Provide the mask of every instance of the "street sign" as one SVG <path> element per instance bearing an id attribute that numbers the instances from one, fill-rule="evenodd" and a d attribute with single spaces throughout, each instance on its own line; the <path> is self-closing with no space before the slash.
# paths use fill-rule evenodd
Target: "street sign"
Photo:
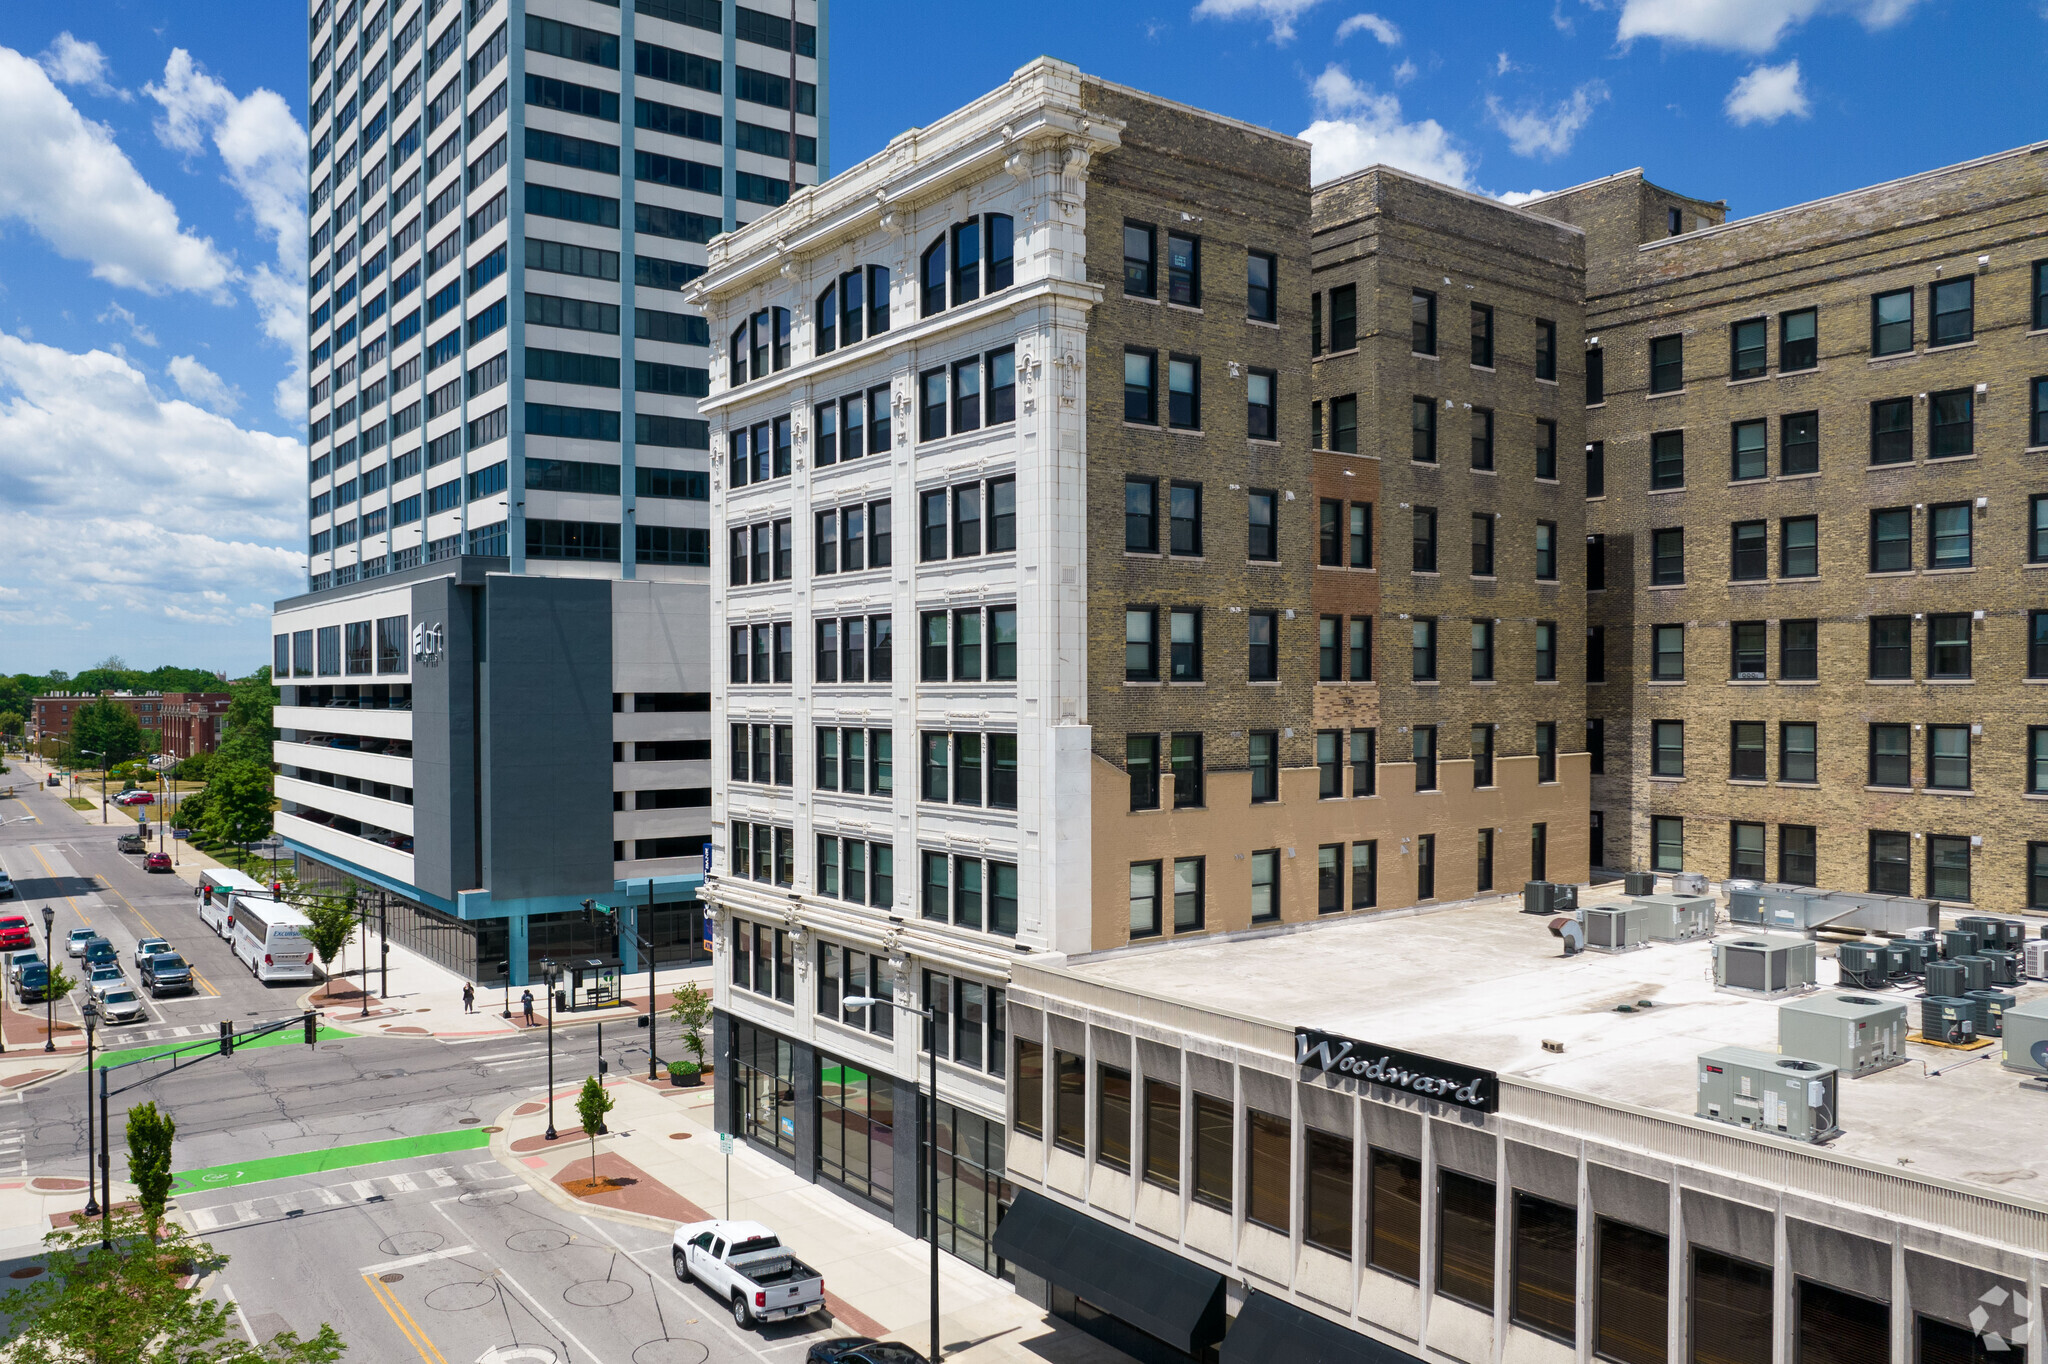
<path id="1" fill-rule="evenodd" d="M 720 1133 L 719 1138 L 720 1152 L 725 1155 L 730 1155 L 734 1148 L 734 1139 L 731 1133 Z"/>

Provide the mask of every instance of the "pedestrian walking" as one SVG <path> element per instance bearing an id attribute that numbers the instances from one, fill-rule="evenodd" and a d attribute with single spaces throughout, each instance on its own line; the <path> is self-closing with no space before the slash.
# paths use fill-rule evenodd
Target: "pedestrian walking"
<path id="1" fill-rule="evenodd" d="M 465 1014 L 475 1013 L 474 1003 L 475 993 L 473 984 L 465 981 L 462 993 Z"/>
<path id="2" fill-rule="evenodd" d="M 536 1022 L 534 1015 L 534 998 L 530 989 L 523 991 L 521 1000 L 525 1025 L 529 1027 L 534 1026 Z"/>

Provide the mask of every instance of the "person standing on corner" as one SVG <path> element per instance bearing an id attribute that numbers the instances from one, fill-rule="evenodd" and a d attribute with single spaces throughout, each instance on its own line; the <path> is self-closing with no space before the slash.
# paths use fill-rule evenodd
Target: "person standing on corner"
<path id="1" fill-rule="evenodd" d="M 525 1027 L 531 1027 L 536 1025 L 534 1014 L 534 999 L 530 988 L 522 992 L 521 1000 Z"/>
<path id="2" fill-rule="evenodd" d="M 475 1013 L 474 1002 L 475 993 L 473 984 L 465 981 L 463 986 L 462 995 L 465 1014 Z"/>

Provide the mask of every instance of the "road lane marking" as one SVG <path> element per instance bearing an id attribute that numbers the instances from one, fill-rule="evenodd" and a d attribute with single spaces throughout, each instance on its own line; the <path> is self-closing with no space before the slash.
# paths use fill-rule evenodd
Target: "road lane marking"
<path id="1" fill-rule="evenodd" d="M 406 1312 L 403 1321 L 400 1315 L 404 1310 L 387 1288 L 365 1273 L 363 1281 L 397 1327 L 425 1364 L 446 1364 L 445 1359 L 423 1335 L 415 1337 L 413 1327 L 409 1327 L 410 1314 Z"/>
<path id="2" fill-rule="evenodd" d="M 544 1049 L 533 1049 L 524 1051 L 497 1053 L 477 1056 L 471 1059 L 480 1062 L 487 1062 L 512 1058 L 522 1058 L 546 1054 Z"/>
<path id="3" fill-rule="evenodd" d="M 446 1248 L 363 1267 L 358 1272 L 366 1276 L 378 1275 L 436 1261 L 474 1253 L 474 1247 L 466 1244 L 458 1247 Z"/>
<path id="4" fill-rule="evenodd" d="M 30 850 L 42 864 L 52 881 L 59 880 L 58 874 L 45 857 L 39 845 L 30 845 Z M 91 921 L 79 907 L 75 899 L 69 895 L 61 896 L 79 917 L 83 926 L 91 927 Z"/>

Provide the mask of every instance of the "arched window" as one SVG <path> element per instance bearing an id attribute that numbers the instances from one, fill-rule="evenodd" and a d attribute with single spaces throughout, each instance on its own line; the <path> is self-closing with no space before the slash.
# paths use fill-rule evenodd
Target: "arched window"
<path id="1" fill-rule="evenodd" d="M 817 297 L 815 308 L 815 354 L 822 355 L 830 353 L 837 348 L 838 289 L 833 285 L 828 285 Z M 849 335 L 849 343 L 858 337 L 856 332 Z"/>
<path id="2" fill-rule="evenodd" d="M 755 312 L 750 320 L 750 375 L 755 378 L 766 376 L 770 371 L 769 326 L 770 315 L 767 309 Z"/>
<path id="3" fill-rule="evenodd" d="M 748 338 L 751 324 L 744 322 L 731 334 L 729 360 L 729 386 L 737 387 L 748 381 Z"/>
<path id="4" fill-rule="evenodd" d="M 921 259 L 921 316 L 930 316 L 944 310 L 946 302 L 947 239 L 943 233 L 926 251 Z"/>

